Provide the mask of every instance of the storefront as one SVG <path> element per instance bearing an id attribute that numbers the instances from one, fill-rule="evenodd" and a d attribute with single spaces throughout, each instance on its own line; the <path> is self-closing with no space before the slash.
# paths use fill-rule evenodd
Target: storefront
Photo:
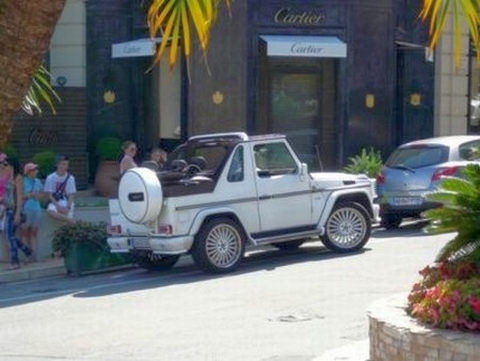
<path id="1" fill-rule="evenodd" d="M 286 133 L 301 157 L 313 167 L 329 170 L 338 169 L 363 147 L 373 147 L 386 154 L 402 141 L 433 135 L 433 100 L 434 66 L 425 52 L 426 31 L 417 19 L 417 12 L 402 1 L 320 1 L 298 2 L 282 0 L 249 0 L 232 2 L 231 17 L 222 4 L 217 24 L 213 29 L 206 62 L 198 52 L 190 60 L 189 81 L 184 61 L 180 61 L 172 74 L 165 66 L 145 74 L 152 59 L 141 52 L 147 34 L 142 10 L 136 1 L 116 0 L 112 1 L 91 1 L 87 4 L 88 36 L 93 41 L 88 49 L 87 90 L 89 97 L 89 120 L 93 134 L 112 132 L 125 139 L 133 139 L 145 149 L 156 144 L 172 145 L 190 135 L 221 131 L 246 131 L 251 134 L 273 132 Z M 115 101 L 106 103 L 103 95 L 109 89 L 115 93 Z M 117 45 L 115 55 L 111 44 Z M 127 56 L 117 56 L 123 50 Z"/>

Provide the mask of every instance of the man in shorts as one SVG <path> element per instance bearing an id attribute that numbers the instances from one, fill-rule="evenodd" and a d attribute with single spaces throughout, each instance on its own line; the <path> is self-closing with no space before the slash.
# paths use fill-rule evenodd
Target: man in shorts
<path id="1" fill-rule="evenodd" d="M 71 223 L 76 223 L 73 217 L 74 207 L 74 195 L 76 192 L 76 185 L 74 176 L 68 172 L 69 160 L 67 156 L 58 156 L 56 160 L 56 171 L 47 176 L 45 183 L 44 190 L 48 195 L 49 201 L 47 209 L 47 214 L 58 220 Z"/>

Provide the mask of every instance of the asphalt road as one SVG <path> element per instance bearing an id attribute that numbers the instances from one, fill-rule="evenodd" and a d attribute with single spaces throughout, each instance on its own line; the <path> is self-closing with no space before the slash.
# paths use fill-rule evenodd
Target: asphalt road
<path id="1" fill-rule="evenodd" d="M 432 262 L 437 252 L 453 235 L 431 236 L 422 233 L 418 224 L 413 223 L 395 231 L 376 230 L 363 251 L 348 255 L 337 255 L 325 250 L 319 243 L 306 244 L 298 250 L 289 252 L 270 249 L 250 253 L 236 273 L 219 276 L 200 273 L 187 257 L 169 273 L 149 273 L 140 269 L 74 278 L 59 277 L 0 286 L 0 361 L 72 360 L 99 361 L 149 360 L 254 361 L 302 361 L 313 360 L 327 351 L 369 338 L 366 311 L 373 301 L 397 293 L 407 293 L 418 276 L 418 270 Z"/>

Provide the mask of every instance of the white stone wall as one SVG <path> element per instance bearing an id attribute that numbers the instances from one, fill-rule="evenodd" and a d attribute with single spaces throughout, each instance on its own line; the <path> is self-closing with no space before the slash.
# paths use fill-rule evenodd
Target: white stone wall
<path id="1" fill-rule="evenodd" d="M 468 88 L 468 35 L 466 31 L 462 34 L 462 48 L 461 61 L 458 67 L 455 64 L 454 53 L 453 30 L 451 23 L 446 26 L 443 34 L 435 52 L 435 98 L 434 121 L 434 136 L 467 134 Z"/>
<path id="2" fill-rule="evenodd" d="M 50 68 L 52 84 L 57 85 L 57 78 L 61 76 L 65 77 L 67 81 L 65 87 L 86 87 L 86 12 L 84 0 L 67 0 L 66 5 L 57 25 L 51 42 L 50 51 Z"/>

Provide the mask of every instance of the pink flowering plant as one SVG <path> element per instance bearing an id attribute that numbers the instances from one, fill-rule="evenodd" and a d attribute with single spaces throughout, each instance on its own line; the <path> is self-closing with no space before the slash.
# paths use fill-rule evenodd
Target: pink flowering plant
<path id="1" fill-rule="evenodd" d="M 431 221 L 424 231 L 431 233 L 456 232 L 456 236 L 441 249 L 434 265 L 425 267 L 420 273 L 422 279 L 414 285 L 408 297 L 407 313 L 420 321 L 435 327 L 480 333 L 480 165 L 468 165 L 464 171 L 465 179 L 448 177 L 443 180 L 439 189 L 429 195 L 429 199 L 443 203 L 442 207 L 427 211 L 426 215 Z"/>
<path id="2" fill-rule="evenodd" d="M 441 328 L 480 332 L 480 282 L 478 265 L 472 261 L 462 261 L 453 263 L 443 262 L 425 268 L 419 272 L 423 276 L 422 281 L 415 283 L 408 297 L 407 313 L 425 323 Z"/>

